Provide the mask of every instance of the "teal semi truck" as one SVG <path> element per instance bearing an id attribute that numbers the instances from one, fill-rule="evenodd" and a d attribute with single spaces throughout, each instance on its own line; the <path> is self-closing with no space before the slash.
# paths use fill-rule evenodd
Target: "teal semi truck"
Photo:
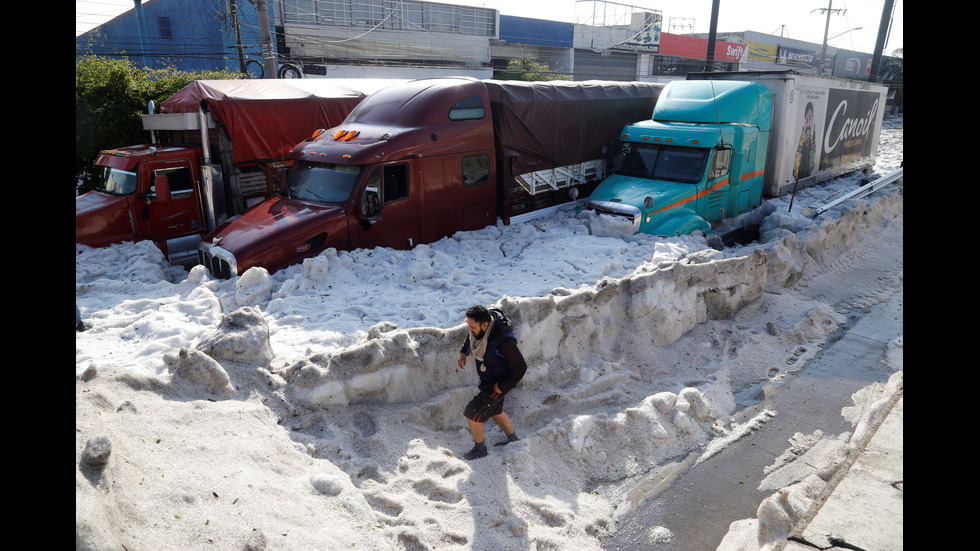
<path id="1" fill-rule="evenodd" d="M 626 125 L 611 163 L 612 173 L 588 197 L 583 208 L 602 214 L 628 218 L 637 232 L 670 236 L 712 231 L 712 223 L 747 213 L 760 205 L 763 197 L 777 197 L 852 171 L 869 169 L 874 164 L 887 90 L 885 86 L 816 75 L 784 71 L 761 73 L 700 73 L 665 85 L 650 119 Z"/>

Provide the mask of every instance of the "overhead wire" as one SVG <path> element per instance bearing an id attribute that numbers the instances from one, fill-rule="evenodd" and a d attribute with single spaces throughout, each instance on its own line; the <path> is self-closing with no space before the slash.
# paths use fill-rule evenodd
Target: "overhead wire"
<path id="1" fill-rule="evenodd" d="M 204 37 L 182 34 L 179 29 L 191 26 L 199 26 L 203 18 L 173 18 L 168 13 L 167 18 L 173 37 L 160 36 L 159 32 L 147 33 L 145 40 L 141 35 L 139 25 L 127 18 L 117 18 L 111 21 L 112 25 L 108 27 L 104 24 L 76 37 L 76 56 L 94 54 L 135 57 L 173 57 L 207 59 L 227 59 L 236 55 L 234 51 L 237 47 L 227 45 L 227 41 L 216 37 Z M 249 40 L 241 47 L 249 53 L 261 51 L 261 41 L 259 37 L 259 26 L 257 22 L 252 22 L 248 16 L 239 14 L 239 27 L 244 30 L 243 36 Z M 226 21 L 230 14 L 214 7 L 212 2 L 213 16 L 223 36 L 228 37 L 233 31 L 227 28 Z M 159 25 L 160 16 L 148 18 L 148 26 Z M 99 41 L 99 36 L 104 34 L 111 36 L 111 44 Z"/>
<path id="2" fill-rule="evenodd" d="M 181 28 L 191 24 L 199 26 L 202 18 L 169 18 L 175 40 L 158 36 L 148 37 L 145 41 L 140 37 L 139 25 L 124 19 L 114 20 L 111 32 L 113 40 L 112 46 L 103 47 L 94 39 L 99 31 L 100 26 L 76 38 L 76 56 L 92 53 L 107 55 L 135 57 L 178 57 L 183 58 L 228 60 L 237 56 L 237 46 L 228 46 L 228 39 L 233 32 L 226 20 L 231 17 L 225 2 L 212 1 L 208 3 L 213 11 L 211 15 L 221 26 L 221 32 L 225 40 L 202 37 L 190 37 L 179 33 Z M 379 30 L 387 23 L 397 21 L 397 27 L 410 26 L 418 31 L 430 32 L 407 18 L 403 10 L 406 1 L 400 1 L 392 7 L 376 15 L 373 10 L 362 14 L 367 18 L 388 13 L 370 27 L 356 36 L 334 40 L 325 40 L 316 23 L 319 13 L 305 8 L 298 2 L 291 2 L 287 13 L 277 13 L 277 19 L 282 20 L 288 16 L 293 22 L 307 18 L 313 21 L 309 25 L 290 22 L 289 39 L 328 44 L 337 44 L 362 39 Z M 257 56 L 262 51 L 260 29 L 256 14 L 239 11 L 239 26 L 243 39 L 241 47 L 246 56 Z M 590 67 L 590 71 L 597 79 L 606 74 L 613 76 L 617 73 L 614 67 Z M 280 41 L 286 37 L 273 25 L 271 31 L 273 41 Z M 298 32 L 306 26 L 310 32 Z M 94 0 L 86 4 L 101 4 Z M 350 30 L 353 25 L 340 28 Z M 754 46 L 747 44 L 748 48 L 754 50 Z"/>
<path id="3" fill-rule="evenodd" d="M 98 27 L 76 38 L 76 56 L 90 53 L 136 57 L 186 57 L 226 59 L 235 55 L 233 51 L 194 50 L 198 47 L 218 41 L 211 38 L 186 38 L 181 35 L 179 44 L 173 43 L 166 37 L 155 36 L 145 40 L 140 37 L 139 25 L 121 20 L 114 21 L 111 33 L 113 45 L 100 45 L 96 39 L 99 31 Z M 402 0 L 389 7 L 383 7 L 378 15 L 374 9 L 360 15 L 368 19 L 383 15 L 383 17 L 363 32 L 355 36 L 333 40 L 325 40 L 323 34 L 315 32 L 319 28 L 315 22 L 320 13 L 305 8 L 298 3 L 290 3 L 288 12 L 294 20 L 311 19 L 315 21 L 308 26 L 310 33 L 290 32 L 289 38 L 327 44 L 336 44 L 356 41 L 377 31 L 390 21 L 397 20 L 399 29 L 403 30 L 407 27 L 422 32 L 430 32 L 426 28 L 408 19 L 402 12 L 406 2 Z M 239 28 L 243 36 L 247 38 L 241 46 L 250 54 L 261 52 L 260 26 L 256 20 L 256 15 L 239 12 Z M 200 24 L 200 19 L 170 19 L 171 28 L 178 32 L 183 23 Z M 217 8 L 212 4 L 218 23 L 224 23 L 231 13 Z M 273 26 L 272 37 L 276 41 L 285 38 L 284 34 L 276 31 Z M 307 26 L 301 23 L 289 25 L 292 31 Z M 224 27 L 221 32 L 226 36 L 233 31 Z M 225 46 L 229 50 L 236 50 L 237 46 Z M 353 24 L 342 28 L 347 29 L 360 25 Z"/>

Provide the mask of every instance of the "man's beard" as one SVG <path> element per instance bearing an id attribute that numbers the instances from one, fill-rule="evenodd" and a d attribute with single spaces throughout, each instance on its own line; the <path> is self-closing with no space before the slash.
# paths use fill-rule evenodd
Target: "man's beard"
<path id="1" fill-rule="evenodd" d="M 471 331 L 471 335 L 477 340 L 480 340 L 485 336 L 486 332 L 486 330 L 481 330 L 478 334 L 476 333 L 472 333 Z"/>

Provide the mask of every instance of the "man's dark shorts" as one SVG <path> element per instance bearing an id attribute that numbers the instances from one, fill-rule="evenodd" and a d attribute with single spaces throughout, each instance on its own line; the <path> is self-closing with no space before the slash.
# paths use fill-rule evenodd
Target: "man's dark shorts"
<path id="1" fill-rule="evenodd" d="M 475 422 L 485 422 L 492 417 L 503 413 L 503 394 L 495 398 L 489 393 L 482 391 L 469 402 L 464 411 L 465 417 Z"/>

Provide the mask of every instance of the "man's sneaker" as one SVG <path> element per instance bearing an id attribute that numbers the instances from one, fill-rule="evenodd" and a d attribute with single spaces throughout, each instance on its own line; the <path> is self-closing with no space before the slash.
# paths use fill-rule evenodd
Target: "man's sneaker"
<path id="1" fill-rule="evenodd" d="M 488 452 L 484 443 L 480 442 L 482 443 L 475 444 L 473 448 L 469 451 L 464 454 L 463 457 L 468 460 L 472 460 L 483 457 L 487 456 Z"/>
<path id="2" fill-rule="evenodd" d="M 508 439 L 503 441 L 497 442 L 493 445 L 498 446 L 503 446 L 509 444 L 509 443 L 519 441 L 519 439 L 516 435 L 516 433 L 511 433 L 513 434 L 508 435 Z"/>

